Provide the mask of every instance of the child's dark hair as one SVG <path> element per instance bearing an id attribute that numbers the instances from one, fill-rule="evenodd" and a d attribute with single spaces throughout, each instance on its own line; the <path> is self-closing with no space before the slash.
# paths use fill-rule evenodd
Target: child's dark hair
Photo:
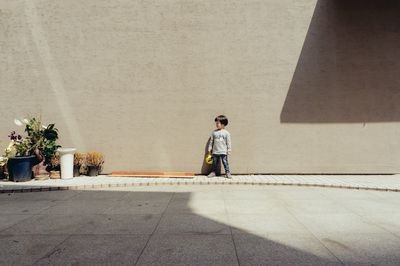
<path id="1" fill-rule="evenodd" d="M 218 121 L 225 126 L 228 125 L 228 119 L 227 117 L 223 115 L 220 115 L 216 117 L 214 121 L 216 122 Z"/>

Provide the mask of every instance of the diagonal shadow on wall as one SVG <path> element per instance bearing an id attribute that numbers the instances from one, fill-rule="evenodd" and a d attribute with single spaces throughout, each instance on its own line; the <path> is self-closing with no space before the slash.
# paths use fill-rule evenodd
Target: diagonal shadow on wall
<path id="1" fill-rule="evenodd" d="M 400 121 L 400 1 L 394 0 L 318 0 L 315 9 L 280 116 L 281 123 L 342 123 Z"/>

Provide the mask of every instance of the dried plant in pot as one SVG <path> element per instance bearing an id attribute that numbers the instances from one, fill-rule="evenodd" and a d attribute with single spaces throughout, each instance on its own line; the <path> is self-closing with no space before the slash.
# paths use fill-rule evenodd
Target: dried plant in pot
<path id="1" fill-rule="evenodd" d="M 96 176 L 101 173 L 102 167 L 104 163 L 104 156 L 102 153 L 94 151 L 90 152 L 89 151 L 86 155 L 86 163 L 88 170 L 88 175 L 91 176 Z"/>
<path id="2" fill-rule="evenodd" d="M 75 153 L 74 154 L 74 163 L 73 176 L 75 177 L 80 176 L 80 170 L 85 161 L 85 159 L 86 155 L 82 153 L 77 152 Z"/>
<path id="3" fill-rule="evenodd" d="M 56 153 L 53 157 L 50 162 L 47 166 L 46 169 L 50 174 L 50 178 L 53 179 L 59 179 L 61 178 L 60 171 L 60 156 L 58 152 L 56 152 Z"/>

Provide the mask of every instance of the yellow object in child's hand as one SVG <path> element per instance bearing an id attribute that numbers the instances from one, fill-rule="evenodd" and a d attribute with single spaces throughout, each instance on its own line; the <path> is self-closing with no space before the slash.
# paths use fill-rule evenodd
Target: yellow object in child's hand
<path id="1" fill-rule="evenodd" d="M 208 153 L 205 159 L 205 162 L 208 164 L 213 164 L 213 157 L 211 153 Z"/>

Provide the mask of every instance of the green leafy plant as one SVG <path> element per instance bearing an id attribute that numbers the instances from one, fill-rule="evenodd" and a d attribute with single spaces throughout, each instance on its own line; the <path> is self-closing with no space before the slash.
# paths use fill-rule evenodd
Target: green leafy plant
<path id="1" fill-rule="evenodd" d="M 47 126 L 42 125 L 42 123 L 40 119 L 34 117 L 32 118 L 23 120 L 23 124 L 20 120 L 15 120 L 17 125 L 23 125 L 25 122 L 25 133 L 28 135 L 24 137 L 18 134 L 14 131 L 11 132 L 9 136 L 11 142 L 9 146 L 6 150 L 6 157 L 23 156 L 28 156 L 32 155 L 43 156 L 44 160 L 44 165 L 49 165 L 57 150 L 61 146 L 57 144 L 58 136 L 58 130 L 55 126 L 55 124 L 50 124 Z"/>

